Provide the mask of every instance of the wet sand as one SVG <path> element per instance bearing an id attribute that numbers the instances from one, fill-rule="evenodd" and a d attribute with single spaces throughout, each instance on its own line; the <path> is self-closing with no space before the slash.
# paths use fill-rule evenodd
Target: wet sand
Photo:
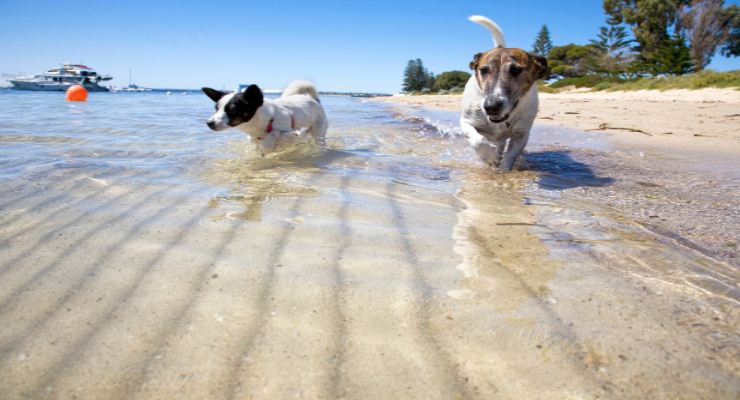
<path id="1" fill-rule="evenodd" d="M 2 399 L 336 398 L 501 399 L 645 398 L 736 398 L 740 393 L 737 269 L 712 254 L 701 253 L 601 202 L 569 195 L 610 186 L 612 170 L 600 171 L 602 148 L 572 133 L 583 146 L 559 148 L 570 133 L 554 127 L 539 129 L 527 170 L 501 176 L 477 164 L 461 138 L 396 110 L 326 99 L 333 120 L 328 151 L 294 160 L 254 160 L 238 134 L 205 154 L 143 168 L 133 154 L 126 163 L 81 162 L 79 152 L 69 160 L 16 172 L 9 167 L 0 194 L 0 392 Z"/>

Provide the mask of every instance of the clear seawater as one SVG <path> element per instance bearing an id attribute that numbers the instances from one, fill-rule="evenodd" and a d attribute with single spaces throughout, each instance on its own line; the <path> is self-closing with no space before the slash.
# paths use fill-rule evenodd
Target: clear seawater
<path id="1" fill-rule="evenodd" d="M 244 135 L 236 130 L 214 133 L 205 126 L 214 104 L 199 92 L 115 94 L 93 92 L 85 103 L 65 103 L 63 93 L 0 91 L 0 398 L 268 398 L 637 398 L 649 393 L 654 397 L 733 398 L 737 393 L 737 271 L 647 230 L 600 203 L 566 200 L 562 191 L 607 187 L 614 181 L 588 165 L 610 150 L 605 140 L 560 128 L 536 126 L 530 148 L 529 170 L 500 175 L 480 164 L 459 133 L 456 113 L 413 109 L 347 97 L 322 97 L 330 123 L 326 148 L 316 153 L 264 159 L 255 155 Z M 584 163 L 571 156 L 581 150 L 598 154 Z M 547 150 L 555 142 L 574 150 Z"/>

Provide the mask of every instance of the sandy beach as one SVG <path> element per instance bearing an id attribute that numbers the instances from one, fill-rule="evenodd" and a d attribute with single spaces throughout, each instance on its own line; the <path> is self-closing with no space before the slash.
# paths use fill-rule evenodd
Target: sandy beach
<path id="1" fill-rule="evenodd" d="M 455 113 L 342 97 L 322 97 L 331 122 L 326 150 L 296 158 L 259 158 L 240 132 L 210 133 L 203 124 L 214 106 L 205 96 L 167 96 L 163 94 L 99 95 L 87 104 L 58 106 L 44 94 L 0 93 L 0 100 L 9 112 L 0 115 L 0 329 L 0 398 L 7 399 L 529 399 L 738 398 L 740 385 L 737 247 L 740 203 L 736 162 L 724 177 L 708 163 L 686 166 L 684 155 L 667 157 L 662 148 L 626 151 L 609 139 L 614 133 L 577 131 L 549 123 L 536 125 L 524 170 L 501 175 L 480 164 L 455 126 Z M 18 120 L 29 107 L 50 119 Z"/>
<path id="2" fill-rule="evenodd" d="M 718 148 L 733 146 L 726 151 L 736 152 L 740 143 L 740 114 L 737 109 L 740 104 L 740 90 L 724 89 L 690 90 L 611 92 L 597 92 L 577 91 L 554 94 L 539 93 L 540 103 L 537 123 L 566 126 L 585 131 L 603 131 L 627 133 L 635 133 L 639 135 L 621 135 L 627 137 L 653 136 L 653 141 L 668 145 L 704 147 L 705 143 L 713 144 L 722 141 Z M 460 95 L 420 95 L 406 96 L 378 97 L 377 100 L 455 111 L 459 111 Z"/>

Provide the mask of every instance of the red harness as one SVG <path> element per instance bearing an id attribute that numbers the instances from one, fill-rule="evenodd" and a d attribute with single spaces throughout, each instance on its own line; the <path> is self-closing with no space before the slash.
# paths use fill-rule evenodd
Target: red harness
<path id="1" fill-rule="evenodd" d="M 274 118 L 270 120 L 266 128 L 266 133 L 268 134 L 272 132 L 273 130 L 273 124 Z M 295 130 L 295 121 L 292 115 L 291 117 L 291 129 Z M 261 140 L 263 138 L 257 138 Z"/>

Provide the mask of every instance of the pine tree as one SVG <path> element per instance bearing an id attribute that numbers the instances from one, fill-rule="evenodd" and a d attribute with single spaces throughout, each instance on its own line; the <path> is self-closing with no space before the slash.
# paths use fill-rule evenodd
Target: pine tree
<path id="1" fill-rule="evenodd" d="M 432 73 L 427 71 L 426 74 L 426 80 L 424 88 L 425 89 L 433 90 L 436 80 L 436 76 Z"/>
<path id="2" fill-rule="evenodd" d="M 536 39 L 533 45 L 533 53 L 540 56 L 547 57 L 550 51 L 553 47 L 549 31 L 546 25 L 543 25 L 541 29 L 537 35 Z"/>
<path id="3" fill-rule="evenodd" d="M 694 66 L 692 60 L 690 50 L 684 38 L 680 34 L 676 33 L 670 38 L 662 42 L 650 61 L 649 66 L 654 75 L 664 74 L 677 75 L 682 75 L 693 71 Z"/>
<path id="4" fill-rule="evenodd" d="M 414 90 L 419 91 L 423 90 L 426 86 L 427 82 L 427 74 L 423 64 L 422 60 L 417 58 L 415 61 L 415 65 L 416 67 L 414 73 Z"/>
<path id="5" fill-rule="evenodd" d="M 416 59 L 414 60 L 409 60 L 405 69 L 402 88 L 404 92 L 424 91 L 425 88 L 431 90 L 434 84 L 435 76 L 425 68 L 421 59 Z"/>
<path id="6" fill-rule="evenodd" d="M 624 26 L 621 26 L 614 18 L 609 18 L 607 22 L 608 26 L 604 26 L 600 27 L 600 32 L 597 36 L 597 40 L 590 40 L 591 44 L 601 53 L 598 65 L 601 71 L 609 75 L 617 75 L 623 73 L 628 69 L 629 51 L 629 46 L 632 41 L 629 37 L 629 35 Z"/>
<path id="7" fill-rule="evenodd" d="M 414 79 L 417 68 L 416 61 L 414 60 L 409 60 L 406 67 L 404 71 L 404 75 L 402 89 L 405 92 L 410 92 L 415 90 L 415 81 Z"/>

